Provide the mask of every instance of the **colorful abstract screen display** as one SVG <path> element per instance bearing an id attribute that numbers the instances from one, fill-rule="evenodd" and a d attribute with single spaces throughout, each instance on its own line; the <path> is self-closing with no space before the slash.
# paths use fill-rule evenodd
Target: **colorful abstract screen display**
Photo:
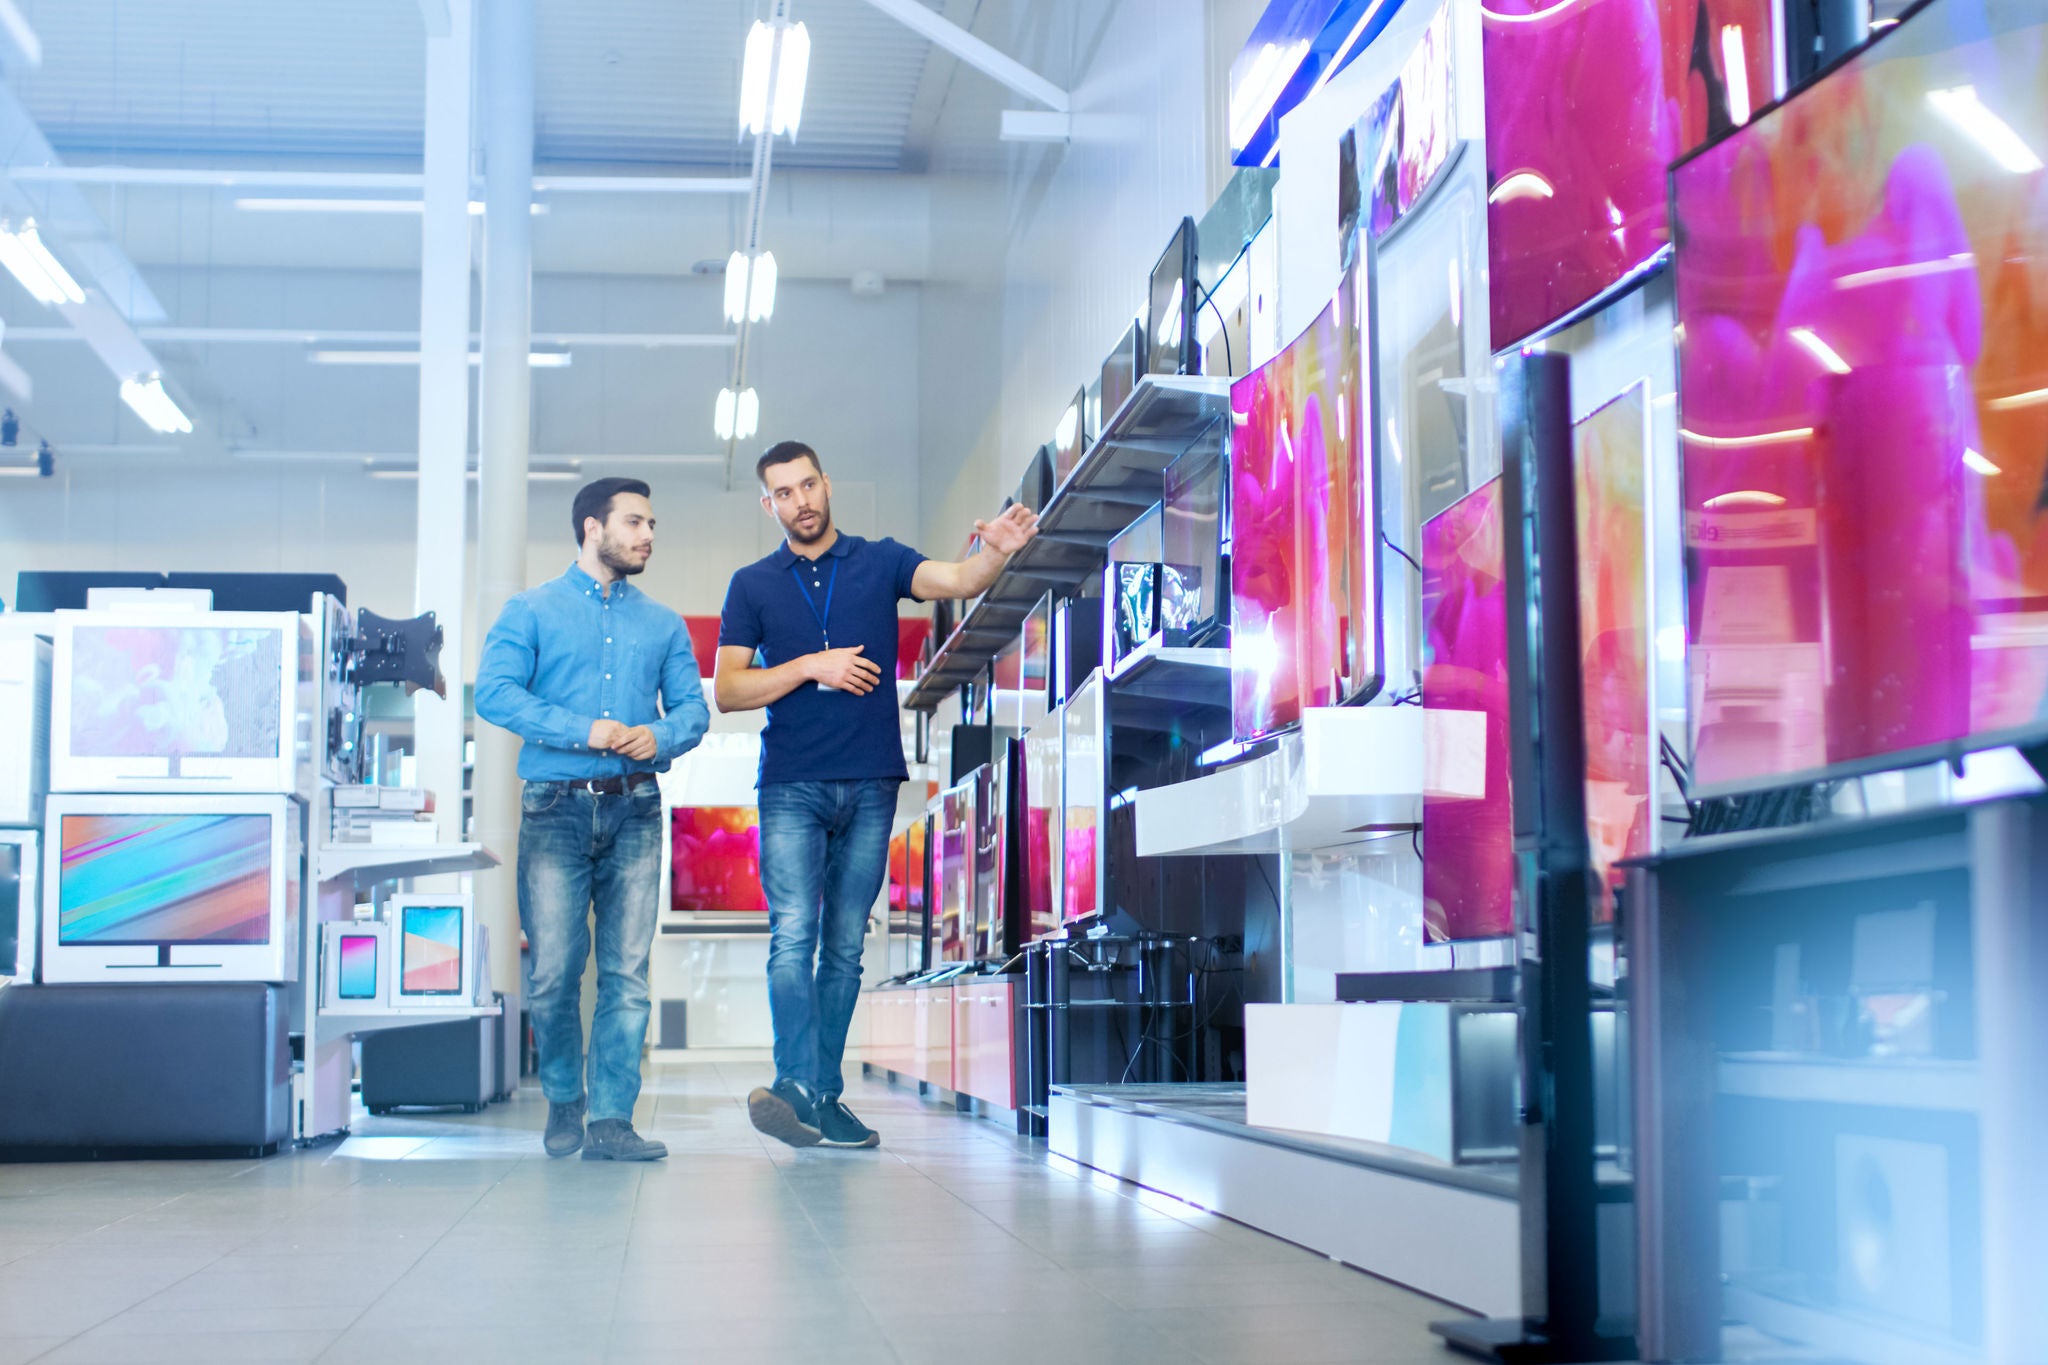
<path id="1" fill-rule="evenodd" d="M 1665 171 L 1676 157 L 1739 126 L 1774 97 L 1775 5 L 1769 0 L 1491 0 L 1482 8 L 1493 349 L 1505 349 L 1576 310 L 1650 260 L 1670 242 Z"/>
<path id="2" fill-rule="evenodd" d="M 188 626 L 106 627 L 80 623 L 71 628 L 71 754 L 80 758 L 185 757 L 261 759 L 280 755 L 282 633 L 278 630 Z"/>
<path id="3" fill-rule="evenodd" d="M 1819 81 L 1672 173 L 1678 236 L 1681 432 L 1688 553 L 1690 708 L 1696 785 L 1705 790 L 1757 789 L 1847 770 L 1894 766 L 2042 726 L 2048 686 L 2048 542 L 2041 515 L 2048 450 L 2048 218 L 2041 157 L 2048 152 L 2048 19 L 2036 5 L 1935 0 Z"/>
<path id="4" fill-rule="evenodd" d="M 406 905 L 401 907 L 400 990 L 403 995 L 460 995 L 463 982 L 464 906 L 456 905 Z"/>
<path id="5" fill-rule="evenodd" d="M 765 912 L 768 908 L 760 871 L 761 846 L 758 810 L 754 807 L 677 807 L 671 811 L 671 910 L 690 912 Z"/>
<path id="6" fill-rule="evenodd" d="M 1022 746 L 1024 769 L 1021 791 L 1022 809 L 1021 835 L 1023 842 L 1024 941 L 1028 942 L 1057 930 L 1061 919 L 1059 850 L 1062 836 L 1062 717 L 1049 717 L 1025 736 Z"/>
<path id="7" fill-rule="evenodd" d="M 1496 478 L 1424 524 L 1422 534 L 1424 657 L 1422 695 L 1427 733 L 1422 837 L 1425 926 L 1429 941 L 1493 938 L 1511 932 L 1515 865 L 1509 780 L 1506 588 L 1501 483 Z"/>
<path id="8" fill-rule="evenodd" d="M 964 784 L 942 794 L 937 863 L 937 938 L 941 962 L 968 961 L 973 922 L 974 854 L 973 802 L 971 786 Z"/>
<path id="9" fill-rule="evenodd" d="M 1353 268 L 1322 315 L 1277 357 L 1232 386 L 1231 505 L 1232 714 L 1235 737 L 1252 741 L 1298 723 L 1304 708 L 1339 705 L 1371 692 L 1380 671 L 1376 575 L 1377 501 L 1369 449 L 1360 323 L 1369 271 Z"/>
<path id="10" fill-rule="evenodd" d="M 1099 678 L 1090 680 L 1069 702 L 1063 717 L 1063 753 L 1060 771 L 1064 785 L 1063 826 L 1060 843 L 1063 923 L 1089 918 L 1103 908 L 1099 900 L 1101 843 L 1106 824 L 1108 734 L 1104 722 L 1104 690 Z"/>
<path id="11" fill-rule="evenodd" d="M 338 997 L 344 1000 L 373 1000 L 377 998 L 379 937 L 373 934 L 346 934 L 339 938 Z"/>
<path id="12" fill-rule="evenodd" d="M 1573 454 L 1587 814 L 1590 847 L 1595 870 L 1610 893 L 1596 898 L 1595 921 L 1610 921 L 1621 878 L 1619 861 L 1651 852 L 1658 759 L 1652 688 L 1652 591 L 1648 545 L 1649 404 L 1647 383 L 1642 381 L 1574 426 Z"/>
<path id="13" fill-rule="evenodd" d="M 58 892 L 59 942 L 64 945 L 267 944 L 271 935 L 272 818 L 261 814 L 68 814 L 61 817 L 61 865 Z"/>

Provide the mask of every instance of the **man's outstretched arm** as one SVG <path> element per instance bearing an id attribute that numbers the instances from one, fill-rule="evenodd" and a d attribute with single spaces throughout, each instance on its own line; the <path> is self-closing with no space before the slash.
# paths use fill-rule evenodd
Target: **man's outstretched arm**
<path id="1" fill-rule="evenodd" d="M 983 542 L 979 551 L 965 560 L 954 562 L 924 561 L 918 565 L 912 580 L 913 595 L 920 600 L 965 599 L 979 596 L 993 584 L 1010 558 L 1037 534 L 1037 515 L 1020 505 L 1013 505 L 991 521 L 977 521 L 974 529 Z"/>

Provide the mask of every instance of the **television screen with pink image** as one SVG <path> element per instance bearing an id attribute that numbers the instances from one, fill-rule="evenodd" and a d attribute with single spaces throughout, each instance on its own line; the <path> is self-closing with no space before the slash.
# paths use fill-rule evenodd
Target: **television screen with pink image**
<path id="1" fill-rule="evenodd" d="M 2037 735 L 2048 723 L 2048 524 L 2042 517 L 2048 450 L 2048 220 L 2042 157 L 2048 150 L 2048 13 L 2013 0 L 1931 0 L 1798 94 L 1674 169 L 1682 456 L 1688 563 L 1688 663 L 1696 788 L 1707 793 L 1754 790 L 1918 762 Z"/>
<path id="2" fill-rule="evenodd" d="M 403 995 L 459 995 L 463 992 L 464 972 L 463 952 L 465 907 L 459 904 L 441 905 L 408 904 L 401 907 L 400 990 Z"/>
<path id="3" fill-rule="evenodd" d="M 1422 526 L 1424 662 L 1422 688 L 1426 733 L 1422 845 L 1426 937 L 1433 942 L 1501 937 L 1512 931 L 1515 868 L 1509 778 L 1509 696 L 1502 484 L 1496 477 Z"/>
<path id="4" fill-rule="evenodd" d="M 671 811 L 671 910 L 693 912 L 766 912 L 768 906 L 760 875 L 760 831 L 757 807 L 748 806 L 676 807 Z"/>
<path id="5" fill-rule="evenodd" d="M 1490 288 L 1493 350 L 1504 350 L 1572 313 L 1653 260 L 1672 240 L 1667 204 L 1666 168 L 1681 154 L 1742 124 L 1774 98 L 1777 7 L 1771 0 L 1490 0 L 1481 9 L 1489 215 Z"/>

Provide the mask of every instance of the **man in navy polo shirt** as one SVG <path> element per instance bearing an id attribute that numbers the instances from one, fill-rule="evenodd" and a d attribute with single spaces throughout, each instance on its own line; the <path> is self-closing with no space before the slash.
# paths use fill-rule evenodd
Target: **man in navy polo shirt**
<path id="1" fill-rule="evenodd" d="M 724 604 L 714 692 L 721 712 L 768 708 L 759 784 L 762 880 L 772 915 L 768 970 L 776 1082 L 749 1095 L 750 1116 L 758 1129 L 794 1146 L 873 1147 L 880 1139 L 841 1102 L 843 1050 L 860 983 L 860 963 L 869 912 L 882 886 L 899 787 L 906 778 L 896 691 L 898 601 L 975 597 L 990 587 L 1009 558 L 1035 534 L 1036 515 L 1019 506 L 975 527 L 982 549 L 964 562 L 939 564 L 888 538 L 873 542 L 839 532 L 832 523 L 829 480 L 812 448 L 792 440 L 772 446 L 756 463 L 764 508 L 779 521 L 786 544 L 734 575 Z"/>

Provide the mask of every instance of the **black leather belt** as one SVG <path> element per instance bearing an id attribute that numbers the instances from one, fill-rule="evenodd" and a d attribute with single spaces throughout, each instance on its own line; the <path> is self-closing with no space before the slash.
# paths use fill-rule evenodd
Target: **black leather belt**
<path id="1" fill-rule="evenodd" d="M 642 772 L 606 778 L 572 780 L 539 785 L 560 786 L 573 790 L 586 791 L 595 795 L 623 795 L 644 785 L 658 781 L 658 775 L 651 773 Z"/>

